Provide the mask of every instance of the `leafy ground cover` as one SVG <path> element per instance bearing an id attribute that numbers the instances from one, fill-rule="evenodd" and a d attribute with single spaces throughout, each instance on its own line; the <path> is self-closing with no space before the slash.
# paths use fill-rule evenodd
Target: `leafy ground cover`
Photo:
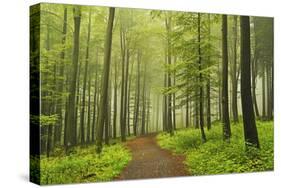
<path id="1" fill-rule="evenodd" d="M 59 155 L 60 151 L 57 151 L 56 157 L 51 157 L 41 156 L 40 163 L 41 172 L 40 175 L 40 183 L 43 184 L 79 183 L 84 182 L 88 182 L 107 181 L 111 180 L 119 174 L 128 163 L 132 159 L 131 154 L 125 147 L 118 143 L 110 146 L 105 146 L 101 155 L 96 154 L 95 150 L 95 146 L 81 147 L 75 147 L 69 156 Z M 31 165 L 32 167 L 32 160 Z"/>
<path id="2" fill-rule="evenodd" d="M 193 175 L 204 175 L 215 174 L 234 173 L 247 172 L 268 171 L 273 170 L 274 166 L 273 137 L 274 137 L 273 130 L 273 121 L 267 122 L 257 121 L 257 126 L 259 135 L 259 139 L 261 147 L 260 150 L 252 148 L 247 151 L 245 149 L 243 130 L 243 125 L 240 123 L 231 125 L 232 131 L 232 137 L 230 143 L 222 142 L 222 125 L 218 122 L 214 123 L 212 128 L 210 131 L 206 131 L 207 142 L 203 144 L 200 139 L 200 133 L 199 129 L 183 129 L 176 131 L 174 136 L 170 137 L 168 133 L 161 133 L 157 136 L 158 144 L 163 148 L 171 150 L 176 153 L 182 153 L 186 155 L 185 165 L 188 167 Z"/>

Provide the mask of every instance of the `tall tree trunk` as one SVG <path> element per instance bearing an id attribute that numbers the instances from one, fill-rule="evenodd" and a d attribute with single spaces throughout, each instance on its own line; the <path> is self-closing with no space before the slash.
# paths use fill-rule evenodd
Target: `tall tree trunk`
<path id="1" fill-rule="evenodd" d="M 233 119 L 234 123 L 238 123 L 239 122 L 238 115 L 237 97 L 237 16 L 234 16 L 233 19 L 234 19 L 233 28 L 233 65 L 232 82 L 232 109 Z"/>
<path id="2" fill-rule="evenodd" d="M 186 103 L 186 113 L 185 118 L 186 116 L 185 120 L 186 122 L 185 121 L 186 127 L 187 129 L 189 126 L 189 98 L 188 91 L 187 89 Z"/>
<path id="3" fill-rule="evenodd" d="M 168 14 L 165 21 L 166 25 L 167 39 L 167 62 L 168 66 L 171 66 L 171 37 L 170 39 L 171 31 L 171 16 Z M 174 134 L 174 131 L 172 123 L 172 94 L 168 93 L 167 100 L 167 124 L 168 130 L 171 136 L 175 135 Z M 171 86 L 171 75 L 170 71 L 168 71 L 167 76 L 167 87 L 170 88 Z"/>
<path id="4" fill-rule="evenodd" d="M 266 82 L 267 88 L 267 117 L 268 115 L 267 119 L 270 120 L 274 119 L 273 118 L 272 107 L 272 83 L 271 85 L 272 79 L 272 70 L 270 66 L 272 65 L 268 63 L 266 65 L 267 84 Z"/>
<path id="5" fill-rule="evenodd" d="M 156 104 L 156 132 L 158 132 L 159 126 L 159 98 L 161 97 L 157 97 Z"/>
<path id="6" fill-rule="evenodd" d="M 114 20 L 115 8 L 110 7 L 109 10 L 109 15 L 107 28 L 105 37 L 104 50 L 105 51 L 104 56 L 104 64 L 102 80 L 101 88 L 102 86 L 101 93 L 102 91 L 101 96 L 99 108 L 99 113 L 97 127 L 97 153 L 101 153 L 102 149 L 102 142 L 103 132 L 104 120 L 105 122 L 104 116 L 106 112 L 106 108 L 108 95 L 108 90 L 110 67 L 111 52 L 112 38 L 112 32 L 113 24 Z"/>
<path id="7" fill-rule="evenodd" d="M 207 103 L 207 110 L 206 108 L 207 112 L 206 112 L 207 114 L 207 129 L 210 130 L 211 126 L 211 100 L 210 91 L 211 87 L 210 84 L 211 86 L 210 79 L 210 74 L 208 73 L 207 77 L 206 92 L 206 96 L 207 100 L 206 105 Z M 208 48 L 209 52 L 208 57 L 208 63 L 211 64 L 211 44 L 210 46 L 211 38 L 211 27 L 210 14 L 208 14 Z"/>
<path id="8" fill-rule="evenodd" d="M 228 25 L 227 24 L 227 17 L 226 15 L 222 15 L 222 62 L 223 60 L 222 67 L 222 114 L 223 134 L 223 139 L 227 141 L 229 141 L 229 140 L 231 136 L 231 132 L 229 116 L 228 99 L 228 58 L 227 30 Z"/>
<path id="9" fill-rule="evenodd" d="M 99 52 L 98 54 L 98 48 L 96 51 L 96 56 L 95 73 L 95 78 L 94 93 L 94 97 L 93 110 L 92 127 L 92 141 L 94 144 L 95 140 L 96 126 L 97 121 L 96 116 L 96 112 L 98 109 L 98 66 L 99 60 L 98 56 Z"/>
<path id="10" fill-rule="evenodd" d="M 139 110 L 140 94 L 140 69 L 141 57 L 140 50 L 138 50 L 137 57 L 137 77 L 136 81 L 137 81 L 136 85 L 135 100 L 135 111 L 134 115 L 135 113 L 134 122 L 134 136 L 138 135 L 137 134 L 137 130 L 139 119 L 138 121 L 139 117 Z"/>
<path id="11" fill-rule="evenodd" d="M 64 76 L 65 70 L 64 72 L 65 66 L 65 48 L 67 29 L 67 8 L 65 8 L 64 11 L 63 29 L 62 36 L 62 41 L 61 41 L 63 48 L 60 54 L 59 74 L 59 77 L 63 78 Z M 55 143 L 58 144 L 60 143 L 61 139 L 62 128 L 63 116 L 63 112 L 62 110 L 63 100 L 61 95 L 57 101 L 56 115 L 57 113 L 58 115 L 58 119 L 59 119 L 55 129 Z M 58 82 L 58 87 L 57 89 L 60 94 L 64 91 L 64 80 L 63 82 L 62 80 Z"/>
<path id="12" fill-rule="evenodd" d="M 256 67 L 258 59 L 259 53 L 258 55 L 256 44 L 255 44 L 254 48 L 254 52 L 253 57 L 251 62 L 252 64 L 251 74 L 252 88 L 252 95 L 254 107 L 254 110 L 257 118 L 259 118 L 260 114 L 259 116 L 259 112 L 256 96 L 256 83 L 257 71 L 257 67 Z"/>
<path id="13" fill-rule="evenodd" d="M 131 115 L 130 117 L 131 113 L 130 115 L 131 111 L 130 113 L 131 97 L 131 91 L 132 79 L 133 69 L 134 61 L 132 61 L 132 65 L 130 69 L 129 80 L 127 100 L 128 101 L 127 104 L 127 119 L 128 135 L 129 137 L 131 133 L 130 132 L 130 121 L 131 119 L 130 120 Z"/>
<path id="14" fill-rule="evenodd" d="M 240 21 L 241 43 L 241 53 L 240 51 L 241 57 L 241 93 L 242 111 L 243 115 L 244 133 L 246 147 L 251 146 L 253 146 L 259 148 L 259 143 L 258 134 L 256 126 L 255 118 L 252 100 L 251 93 L 251 75 L 250 52 L 250 29 L 249 16 L 240 16 Z"/>
<path id="15" fill-rule="evenodd" d="M 202 69 L 201 54 L 201 16 L 199 12 L 198 15 L 198 34 L 198 57 L 199 75 L 199 109 L 199 116 L 200 126 L 201 136 L 203 143 L 206 142 L 206 136 L 204 130 L 204 117 L 203 100 L 203 89 L 202 82 L 203 84 L 202 71 L 201 73 Z"/>
<path id="16" fill-rule="evenodd" d="M 262 119 L 265 120 L 266 118 L 266 100 L 265 85 L 265 66 L 263 63 L 262 67 L 263 65 L 262 70 L 263 68 L 262 73 Z"/>
<path id="17" fill-rule="evenodd" d="M 142 97 L 142 122 L 141 131 L 141 135 L 144 135 L 145 133 L 145 128 L 146 112 L 145 114 L 146 110 L 146 71 L 147 65 L 145 62 L 144 66 L 143 81 L 143 88 L 142 92 L 143 90 Z"/>
<path id="18" fill-rule="evenodd" d="M 115 62 L 114 80 L 114 102 L 113 106 L 114 110 L 113 119 L 113 136 L 114 140 L 116 138 L 116 134 L 117 130 L 116 131 L 117 125 L 117 74 L 118 76 L 117 67 L 117 62 Z"/>
<path id="19" fill-rule="evenodd" d="M 111 86 L 110 77 L 109 79 L 108 93 L 108 97 L 106 105 L 106 112 L 104 116 L 105 116 L 105 120 L 104 124 L 105 130 L 104 128 L 105 144 L 108 145 L 109 145 L 109 138 L 110 124 L 110 120 L 111 106 L 110 102 L 111 98 Z"/>
<path id="20" fill-rule="evenodd" d="M 129 68 L 130 53 L 128 48 L 127 50 L 126 55 L 126 67 L 125 78 L 124 82 L 125 80 L 124 93 L 124 105 L 123 110 L 124 108 L 123 115 L 123 121 L 125 124 L 124 123 L 124 128 L 126 131 L 126 126 L 130 126 L 128 125 L 127 124 L 127 118 L 130 118 L 128 117 L 127 116 L 127 112 L 128 96 L 128 84 Z M 126 141 L 126 139 L 122 139 L 122 141 Z M 128 134 L 129 136 L 129 131 Z"/>
<path id="21" fill-rule="evenodd" d="M 88 111 L 87 120 L 87 144 L 89 144 L 91 140 L 90 139 L 91 131 L 90 133 L 91 127 L 91 75 L 90 73 L 88 80 L 88 106 L 87 113 Z"/>
<path id="22" fill-rule="evenodd" d="M 80 121 L 81 135 L 81 144 L 83 145 L 85 142 L 85 112 L 86 94 L 86 88 L 88 75 L 89 57 L 89 47 L 91 32 L 91 10 L 89 13 L 88 30 L 88 32 L 86 50 L 85 66 L 84 71 L 83 87 L 82 98 L 82 105 Z"/>
<path id="23" fill-rule="evenodd" d="M 124 109 L 124 101 L 125 95 L 124 97 L 125 89 L 125 67 L 126 61 L 125 56 L 126 52 L 125 39 L 125 33 L 121 22 L 120 24 L 120 36 L 121 54 L 122 72 L 121 89 L 121 94 L 120 99 L 121 97 L 120 108 L 120 119 L 121 137 L 121 141 L 125 141 L 126 139 L 126 123 L 124 117 L 125 110 Z"/>
<path id="24" fill-rule="evenodd" d="M 148 90 L 148 94 L 146 95 L 148 95 L 147 100 L 147 109 L 146 112 L 147 110 L 146 119 L 146 134 L 150 133 L 149 132 L 149 127 L 150 113 L 150 90 Z"/>
<path id="25" fill-rule="evenodd" d="M 68 109 L 66 127 L 66 141 L 65 150 L 67 155 L 69 150 L 76 142 L 76 137 L 75 132 L 76 132 L 75 128 L 76 128 L 74 123 L 73 123 L 75 119 L 75 105 L 76 89 L 77 73 L 78 69 L 79 53 L 79 44 L 80 26 L 81 14 L 80 7 L 75 5 L 74 10 L 74 37 L 73 46 L 72 63 L 70 81 L 69 93 L 68 104 Z"/>
<path id="26" fill-rule="evenodd" d="M 46 148 L 46 154 L 48 158 L 51 151 L 51 146 L 52 138 L 51 140 L 52 134 L 52 127 L 51 125 L 47 125 L 47 127 L 45 128 L 47 132 L 47 137 L 45 146 Z M 47 32 L 46 41 L 46 51 L 49 52 L 50 50 L 50 45 L 51 47 L 50 40 L 50 27 L 48 23 L 46 31 Z M 52 100 L 47 101 L 46 99 L 46 109 L 44 113 L 45 114 L 49 116 L 50 114 L 51 116 L 51 112 Z M 47 91 L 46 96 L 50 95 L 52 94 Z M 50 78 L 48 77 L 50 76 L 46 75 L 46 81 Z M 48 61 L 49 61 L 47 57 L 47 63 L 45 64 L 49 64 Z"/>
<path id="27" fill-rule="evenodd" d="M 165 93 L 163 96 L 163 117 L 162 115 L 163 119 L 163 131 L 168 131 L 167 124 L 167 97 Z M 167 75 L 168 74 L 164 73 L 164 88 L 168 87 L 167 86 Z"/>
<path id="28" fill-rule="evenodd" d="M 195 128 L 198 129 L 199 127 L 199 115 L 198 100 L 198 90 L 196 87 L 194 94 L 195 92 L 195 97 L 193 103 L 195 112 L 194 113 L 194 120 Z"/>
<path id="29" fill-rule="evenodd" d="M 176 95 L 177 94 L 173 93 L 173 129 L 176 130 Z M 173 74 L 173 84 L 175 87 L 176 83 L 176 71 L 174 71 Z M 177 59 L 175 55 L 174 60 L 174 64 L 176 64 Z"/>

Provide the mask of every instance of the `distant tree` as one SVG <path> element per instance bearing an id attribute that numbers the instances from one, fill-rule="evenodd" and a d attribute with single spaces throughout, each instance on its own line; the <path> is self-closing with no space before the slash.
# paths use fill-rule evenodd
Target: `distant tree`
<path id="1" fill-rule="evenodd" d="M 91 32 L 91 10 L 89 13 L 88 30 L 88 32 L 86 46 L 86 51 L 85 64 L 84 73 L 83 84 L 82 101 L 82 105 L 80 121 L 81 137 L 81 144 L 83 145 L 85 142 L 85 114 L 86 92 L 86 88 L 88 76 L 89 58 L 89 47 Z"/>
<path id="2" fill-rule="evenodd" d="M 233 16 L 233 55 L 232 76 L 232 110 L 233 120 L 236 124 L 239 121 L 238 116 L 237 96 L 237 84 L 238 80 L 237 75 L 237 16 Z"/>

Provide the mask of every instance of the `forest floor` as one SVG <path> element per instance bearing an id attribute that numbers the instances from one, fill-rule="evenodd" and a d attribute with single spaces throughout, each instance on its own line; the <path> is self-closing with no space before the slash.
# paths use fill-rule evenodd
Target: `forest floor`
<path id="1" fill-rule="evenodd" d="M 132 159 L 122 172 L 115 180 L 139 179 L 154 178 L 169 177 L 184 176 L 190 175 L 189 171 L 184 164 L 185 156 L 178 154 L 174 154 L 170 151 L 165 149 L 160 148 L 160 147 L 157 143 L 156 138 L 156 134 L 148 134 L 150 135 L 143 136 L 126 142 L 126 146 L 132 153 Z"/>

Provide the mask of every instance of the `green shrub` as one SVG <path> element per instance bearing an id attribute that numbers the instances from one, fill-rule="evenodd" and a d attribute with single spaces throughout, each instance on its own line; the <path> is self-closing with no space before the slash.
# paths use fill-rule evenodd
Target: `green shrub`
<path id="1" fill-rule="evenodd" d="M 51 157 L 41 156 L 40 163 L 41 172 L 40 176 L 41 184 L 50 184 L 73 183 L 87 182 L 106 181 L 110 180 L 118 175 L 131 159 L 131 153 L 120 144 L 116 144 L 111 146 L 104 146 L 103 152 L 100 156 L 96 154 L 95 150 L 95 146 L 91 146 L 84 148 L 78 147 L 74 148 L 69 156 L 63 156 Z"/>
<path id="2" fill-rule="evenodd" d="M 215 123 L 210 131 L 206 131 L 207 138 L 207 142 L 203 144 L 200 140 L 200 129 L 183 129 L 176 132 L 175 136 L 171 137 L 168 134 L 164 133 L 159 134 L 157 138 L 160 146 L 164 148 L 169 149 L 177 153 L 182 153 L 186 154 L 186 159 L 185 163 L 193 175 L 201 175 L 216 174 L 229 173 L 252 172 L 273 170 L 273 122 L 265 122 L 257 121 L 257 126 L 261 148 L 259 149 L 251 148 L 246 151 L 244 142 L 243 127 L 242 123 L 231 126 L 232 130 L 232 137 L 230 143 L 222 142 L 222 129 L 219 122 Z"/>

